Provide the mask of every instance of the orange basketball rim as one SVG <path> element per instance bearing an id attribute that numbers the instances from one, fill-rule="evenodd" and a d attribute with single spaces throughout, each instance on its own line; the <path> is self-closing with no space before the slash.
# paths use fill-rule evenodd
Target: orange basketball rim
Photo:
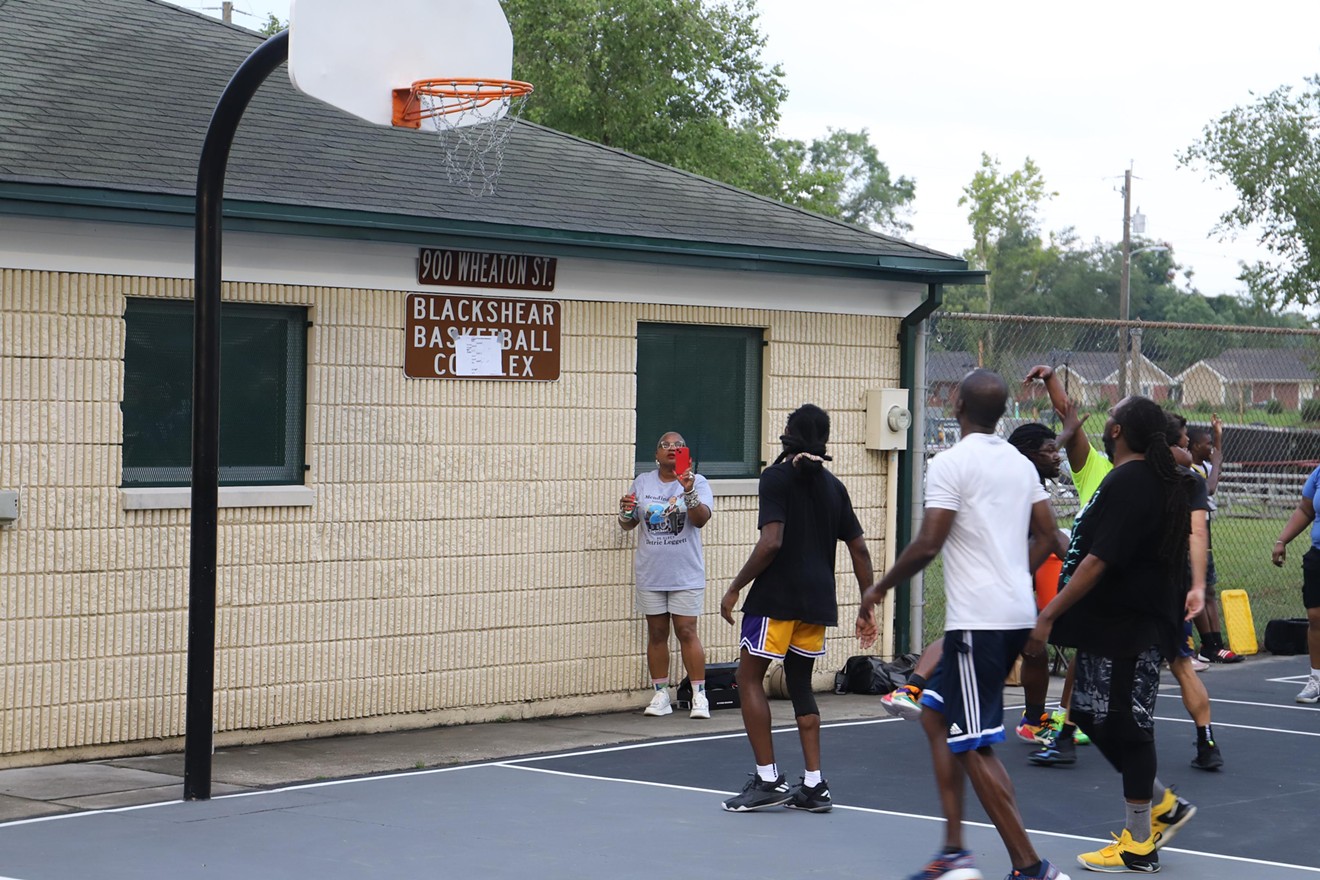
<path id="1" fill-rule="evenodd" d="M 504 102 L 529 96 L 534 90 L 530 83 L 515 80 L 488 78 L 420 79 L 407 88 L 393 89 L 393 125 L 397 127 L 419 128 L 421 120 L 477 110 L 495 102 Z"/>

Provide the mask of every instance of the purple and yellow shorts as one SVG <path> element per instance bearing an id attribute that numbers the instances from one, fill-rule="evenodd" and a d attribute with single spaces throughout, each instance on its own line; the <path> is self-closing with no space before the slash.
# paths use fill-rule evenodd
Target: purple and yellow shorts
<path id="1" fill-rule="evenodd" d="M 782 660 L 790 650 L 798 654 L 809 657 L 823 656 L 825 652 L 825 624 L 810 624 L 794 620 L 781 620 L 744 614 L 742 621 L 740 646 L 755 656 Z"/>

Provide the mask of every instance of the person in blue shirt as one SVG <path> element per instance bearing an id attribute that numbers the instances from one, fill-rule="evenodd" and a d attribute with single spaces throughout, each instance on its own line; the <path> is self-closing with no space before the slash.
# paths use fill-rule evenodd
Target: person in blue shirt
<path id="1" fill-rule="evenodd" d="M 1320 519 L 1316 515 L 1320 499 L 1317 490 L 1320 486 L 1320 467 L 1317 467 L 1308 477 L 1303 487 L 1301 499 L 1283 529 L 1272 550 L 1272 561 L 1277 566 L 1282 566 L 1286 560 L 1286 545 L 1309 527 L 1312 543 L 1302 558 L 1303 583 L 1302 596 L 1308 619 L 1308 647 L 1310 663 L 1310 675 L 1301 692 L 1295 698 L 1297 702 L 1312 704 L 1320 702 Z"/>

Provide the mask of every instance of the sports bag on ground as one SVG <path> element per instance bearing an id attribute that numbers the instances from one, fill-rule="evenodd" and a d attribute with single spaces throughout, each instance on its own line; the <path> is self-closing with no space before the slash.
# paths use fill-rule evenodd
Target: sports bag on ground
<path id="1" fill-rule="evenodd" d="M 889 693 L 906 682 L 915 665 L 917 654 L 901 655 L 892 662 L 885 662 L 879 657 L 868 655 L 851 656 L 835 677 L 835 693 L 842 694 L 847 693 L 876 695 Z"/>
<path id="2" fill-rule="evenodd" d="M 1267 624 L 1264 637 L 1264 646 L 1270 653 L 1278 655 L 1295 655 L 1308 653 L 1307 634 L 1309 621 L 1305 618 L 1271 619 Z"/>

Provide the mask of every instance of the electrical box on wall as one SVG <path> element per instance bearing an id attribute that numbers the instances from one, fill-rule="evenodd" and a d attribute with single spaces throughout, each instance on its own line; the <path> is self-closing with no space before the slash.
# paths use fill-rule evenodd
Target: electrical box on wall
<path id="1" fill-rule="evenodd" d="M 866 448 L 874 450 L 906 450 L 908 446 L 908 434 L 912 419 L 909 403 L 910 393 L 908 389 L 881 389 L 867 391 L 866 426 Z"/>
<path id="2" fill-rule="evenodd" d="M 6 525 L 11 523 L 18 518 L 19 508 L 19 493 L 14 490 L 0 490 L 0 525 Z"/>

